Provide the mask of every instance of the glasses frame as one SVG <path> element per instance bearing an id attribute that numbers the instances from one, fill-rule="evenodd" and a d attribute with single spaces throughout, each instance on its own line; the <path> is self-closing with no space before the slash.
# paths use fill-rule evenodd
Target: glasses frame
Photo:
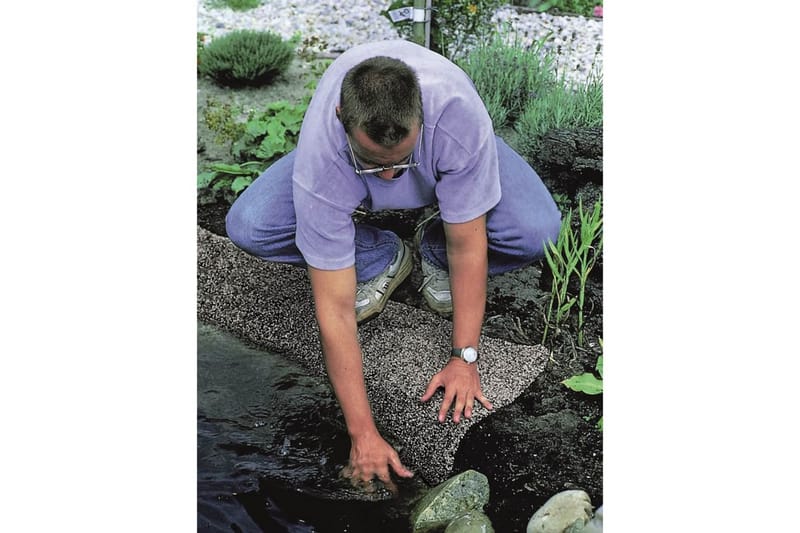
<path id="1" fill-rule="evenodd" d="M 414 162 L 414 150 L 409 155 L 410 160 L 409 163 L 386 166 L 381 166 L 368 169 L 358 168 L 361 166 L 353 150 L 349 134 L 346 133 L 347 142 L 355 172 L 358 176 L 376 174 L 390 170 L 398 171 L 417 167 L 420 165 L 422 140 L 423 130 L 424 132 L 423 126 L 420 126 L 420 130 L 419 137 L 417 141 L 417 149 L 418 153 L 417 160 Z"/>

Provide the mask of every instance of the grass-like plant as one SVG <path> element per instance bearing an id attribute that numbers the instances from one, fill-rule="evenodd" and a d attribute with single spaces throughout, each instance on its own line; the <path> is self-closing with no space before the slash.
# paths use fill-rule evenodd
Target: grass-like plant
<path id="1" fill-rule="evenodd" d="M 524 110 L 532 98 L 552 90 L 557 81 L 553 66 L 553 54 L 542 50 L 549 36 L 545 37 L 526 48 L 516 36 L 505 37 L 500 33 L 495 33 L 492 37 L 480 43 L 463 59 L 457 60 L 457 64 L 469 75 L 484 102 L 491 117 L 496 131 L 514 123 Z"/>
<path id="2" fill-rule="evenodd" d="M 578 345 L 583 346 L 584 310 L 586 284 L 590 273 L 601 253 L 603 244 L 602 227 L 602 199 L 598 198 L 591 212 L 584 212 L 582 201 L 579 201 L 578 212 L 580 223 L 578 228 L 572 228 L 572 209 L 567 213 L 562 221 L 556 244 L 549 240 L 545 248 L 545 257 L 552 275 L 551 296 L 548 305 L 542 341 L 544 343 L 551 327 L 558 329 L 569 318 L 572 308 L 577 304 L 578 323 L 577 327 Z M 569 289 L 571 280 L 577 281 L 577 294 L 571 294 Z"/>
<path id="3" fill-rule="evenodd" d="M 549 267 L 552 276 L 551 293 L 545 318 L 542 345 L 546 342 L 550 327 L 557 328 L 565 322 L 572 307 L 576 302 L 576 298 L 568 293 L 568 289 L 570 278 L 577 264 L 577 256 L 574 252 L 575 246 L 573 242 L 574 236 L 571 226 L 572 212 L 571 210 L 563 217 L 556 243 L 549 241 L 544 249 L 546 261 Z"/>
<path id="4" fill-rule="evenodd" d="M 538 93 L 528 100 L 521 115 L 514 125 L 516 136 L 514 146 L 521 154 L 530 159 L 535 159 L 543 136 L 551 129 L 577 129 L 603 126 L 603 94 L 602 75 L 592 75 L 585 84 L 574 83 L 568 84 L 562 82 L 551 85 L 547 90 Z"/>
<path id="5" fill-rule="evenodd" d="M 266 31 L 238 30 L 216 38 L 202 50 L 199 71 L 201 75 L 208 76 L 223 86 L 235 87 L 268 85 L 278 76 L 287 70 L 295 54 L 293 41 L 285 41 L 277 34 Z"/>

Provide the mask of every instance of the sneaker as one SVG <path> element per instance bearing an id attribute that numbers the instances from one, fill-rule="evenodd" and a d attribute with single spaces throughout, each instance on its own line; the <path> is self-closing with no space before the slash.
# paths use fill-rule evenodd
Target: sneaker
<path id="1" fill-rule="evenodd" d="M 394 259 L 384 272 L 370 280 L 357 284 L 355 309 L 357 323 L 361 323 L 375 316 L 383 311 L 392 292 L 404 281 L 411 271 L 412 267 L 412 254 L 410 248 L 400 239 L 400 246 Z"/>
<path id="2" fill-rule="evenodd" d="M 452 314 L 452 298 L 450 286 L 449 273 L 430 263 L 423 257 L 421 257 L 421 267 L 423 275 L 423 281 L 419 289 L 431 309 L 440 314 L 445 315 Z M 415 246 L 419 249 L 423 234 L 425 229 L 438 213 L 438 209 L 434 214 L 424 220 L 418 225 L 414 240 Z"/>

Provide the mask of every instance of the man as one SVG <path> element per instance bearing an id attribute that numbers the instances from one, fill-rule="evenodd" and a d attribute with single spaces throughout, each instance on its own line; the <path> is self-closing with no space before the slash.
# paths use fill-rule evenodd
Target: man
<path id="1" fill-rule="evenodd" d="M 235 202 L 226 219 L 228 235 L 237 246 L 262 259 L 308 267 L 328 376 L 343 412 L 351 442 L 349 463 L 342 473 L 355 484 L 371 482 L 376 476 L 391 488 L 390 468 L 401 478 L 413 475 L 401 462 L 396 451 L 378 433 L 367 397 L 356 325 L 382 311 L 391 293 L 411 272 L 412 250 L 395 233 L 365 224 L 355 224 L 351 216 L 357 208 L 374 211 L 438 205 L 440 215 L 420 226 L 414 240 L 419 249 L 424 280 L 421 289 L 427 302 L 437 313 L 452 314 L 452 354 L 430 354 L 443 359 L 443 369 L 434 375 L 420 399 L 427 402 L 440 387 L 445 391 L 438 418 L 443 423 L 451 406 L 453 423 L 472 415 L 476 400 L 489 410 L 493 407 L 481 390 L 476 359 L 485 306 L 487 276 L 523 267 L 542 257 L 545 241 L 557 239 L 561 214 L 536 172 L 495 134 L 484 105 L 467 75 L 449 60 L 418 45 L 403 40 L 370 43 L 354 47 L 333 61 L 319 82 L 304 119 L 296 149 L 269 167 Z"/>

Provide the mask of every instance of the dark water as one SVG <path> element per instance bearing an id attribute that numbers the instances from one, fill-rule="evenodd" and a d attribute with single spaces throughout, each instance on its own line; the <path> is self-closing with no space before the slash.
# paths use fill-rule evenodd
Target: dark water
<path id="1" fill-rule="evenodd" d="M 381 531 L 385 533 L 409 531 L 408 514 L 413 503 L 426 488 L 421 480 L 399 481 L 400 495 L 393 499 L 386 491 L 370 496 L 351 488 L 337 473 L 347 462 L 349 441 L 341 414 L 327 381 L 306 375 L 302 369 L 280 356 L 249 347 L 234 337 L 206 325 L 198 324 L 198 531 L 339 532 Z"/>

